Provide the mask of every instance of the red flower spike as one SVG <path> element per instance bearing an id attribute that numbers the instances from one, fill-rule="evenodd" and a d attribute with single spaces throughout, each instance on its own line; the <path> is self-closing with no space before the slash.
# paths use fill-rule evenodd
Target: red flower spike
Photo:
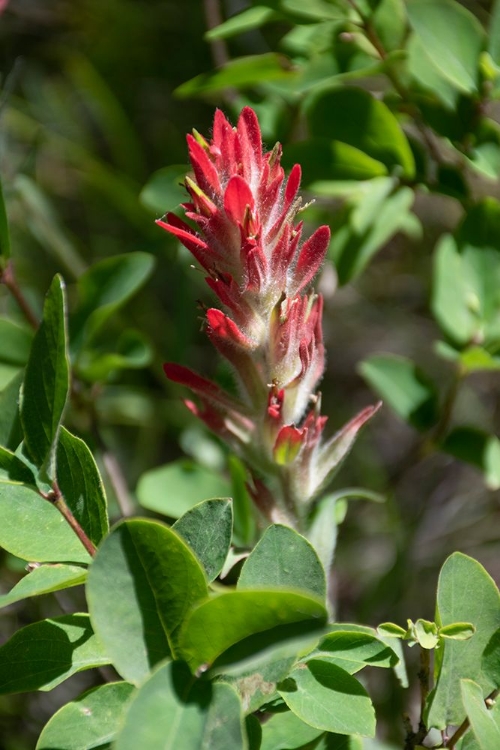
<path id="1" fill-rule="evenodd" d="M 322 297 L 307 291 L 324 259 L 330 239 L 330 230 L 325 225 L 316 230 L 308 240 L 302 242 L 302 222 L 294 223 L 301 204 L 298 194 L 301 176 L 300 166 L 295 164 L 286 181 L 281 162 L 282 149 L 278 143 L 271 152 L 264 153 L 258 118 L 251 108 L 244 107 L 234 129 L 220 110 L 215 113 L 212 139 L 206 139 L 196 132 L 187 139 L 193 174 L 185 179 L 190 199 L 183 206 L 192 227 L 171 213 L 157 223 L 178 238 L 206 271 L 206 280 L 224 309 L 210 308 L 206 314 L 206 333 L 218 352 L 231 364 L 242 387 L 240 400 L 226 393 L 214 383 L 179 365 L 165 365 L 167 377 L 188 387 L 199 399 L 201 406 L 189 401 L 187 407 L 242 455 L 253 472 L 269 475 L 276 484 L 275 491 L 269 492 L 259 480 L 254 480 L 253 493 L 257 504 L 269 518 L 290 518 L 290 508 L 296 508 L 298 518 L 306 517 L 301 506 L 311 502 L 347 454 L 363 424 L 375 413 L 376 407 L 367 408 L 325 444 L 322 437 L 327 418 L 320 415 L 320 399 L 316 391 L 324 369 L 325 355 L 321 328 Z"/>

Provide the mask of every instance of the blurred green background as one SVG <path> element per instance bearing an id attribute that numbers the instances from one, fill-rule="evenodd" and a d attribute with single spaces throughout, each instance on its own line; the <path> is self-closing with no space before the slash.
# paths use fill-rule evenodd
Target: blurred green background
<path id="1" fill-rule="evenodd" d="M 341 76 L 391 105 L 391 86 L 379 70 L 367 69 L 368 52 L 353 48 L 344 27 L 320 25 L 321 13 L 337 5 L 320 2 L 319 16 L 308 17 L 296 2 L 264 26 L 224 39 L 206 41 L 205 31 L 249 5 L 241 2 L 140 0 L 12 1 L 0 17 L 2 92 L 0 100 L 0 166 L 11 227 L 13 255 L 18 281 L 38 315 L 53 274 L 61 271 L 68 286 L 70 304 L 75 304 L 77 278 L 94 262 L 137 251 L 150 253 L 157 261 L 150 279 L 99 331 L 97 350 L 110 350 L 125 329 L 139 330 L 145 353 L 135 367 L 119 369 L 82 385 L 65 422 L 89 441 L 108 473 L 107 490 L 117 517 L 116 483 L 126 482 L 120 501 L 141 514 L 134 492 L 143 473 L 187 454 L 214 469 L 225 465 L 225 450 L 197 424 L 181 403 L 182 390 L 165 381 L 161 362 L 176 361 L 222 381 L 229 377 L 201 333 L 198 300 L 209 303 L 210 294 L 188 254 L 153 221 L 182 200 L 177 178 L 187 164 L 185 133 L 194 128 L 209 136 L 215 106 L 222 107 L 234 122 L 243 103 L 252 103 L 260 116 L 267 148 L 281 140 L 288 166 L 301 153 L 296 144 L 309 136 L 300 102 L 323 76 Z M 359 486 L 384 494 L 385 504 L 352 503 L 342 527 L 331 587 L 340 619 L 374 625 L 387 619 L 405 624 L 407 617 L 432 619 L 436 575 L 447 554 L 457 549 L 477 558 L 498 581 L 500 577 L 498 489 L 488 489 L 481 471 L 442 452 L 426 451 L 418 432 L 385 407 L 366 429 L 332 488 Z M 497 177 L 467 173 L 467 193 L 419 188 L 426 180 L 399 178 L 399 189 L 411 187 L 416 196 L 412 209 L 402 208 L 393 227 L 378 227 L 377 256 L 360 274 L 336 290 L 334 266 L 329 260 L 316 284 L 326 298 L 324 329 L 328 358 L 321 391 L 331 433 L 376 397 L 359 374 L 359 363 L 374 353 L 392 353 L 411 358 L 436 380 L 443 394 L 453 378 L 453 365 L 437 355 L 434 343 L 442 337 L 430 311 L 432 252 L 442 232 L 455 230 L 469 200 L 499 194 Z M 58 707 L 106 676 L 85 672 L 51 692 L 27 696 L 0 697 L 0 746 L 6 750 L 32 748 L 42 726 Z M 470 424 L 494 431 L 499 425 L 498 375 L 494 369 L 474 373 L 462 384 L 453 409 L 452 424 Z M 28 622 L 83 607 L 83 593 L 71 591 L 8 607 L 0 616 L 0 643 Z M 304 216 L 311 223 L 326 220 L 339 232 L 349 219 L 347 193 L 345 183 L 338 197 L 327 191 Z M 374 685 L 387 736 L 398 737 L 401 694 L 391 682 Z M 235 73 L 219 82 L 212 77 L 179 90 L 183 84 L 237 57 L 254 56 L 253 74 Z M 23 570 L 21 562 L 3 553 L 0 591 L 9 590 Z M 22 364 L 4 353 L 0 365 L 0 389 L 5 388 Z M 0 288 L 0 314 L 21 321 L 19 312 L 4 288 Z M 321 169 L 305 151 L 305 184 L 321 181 Z M 488 24 L 491 2 L 464 4 L 484 24 Z M 325 60 L 320 33 L 331 34 L 336 43 Z M 415 124 L 398 111 L 407 132 L 414 136 Z M 288 76 L 306 60 L 300 81 Z M 416 161 L 422 145 L 416 136 L 411 142 Z M 499 111 L 494 101 L 489 110 L 494 121 Z M 459 103 L 450 116 L 460 122 Z M 311 43 L 313 24 L 319 37 Z"/>

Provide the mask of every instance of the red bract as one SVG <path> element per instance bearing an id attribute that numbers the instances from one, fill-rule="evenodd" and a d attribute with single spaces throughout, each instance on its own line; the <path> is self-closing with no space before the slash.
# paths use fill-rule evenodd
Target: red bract
<path id="1" fill-rule="evenodd" d="M 330 229 L 323 225 L 302 243 L 302 223 L 294 223 L 302 204 L 298 194 L 301 171 L 297 164 L 286 179 L 280 163 L 281 147 L 278 143 L 271 152 L 263 152 L 259 123 L 252 109 L 245 107 L 234 129 L 220 111 L 216 111 L 211 142 L 195 132 L 187 138 L 193 174 L 184 181 L 191 200 L 183 205 L 189 224 L 170 213 L 157 223 L 181 241 L 207 273 L 206 281 L 218 298 L 224 310 L 212 308 L 206 312 L 206 334 L 223 357 L 233 366 L 241 388 L 241 399 L 230 397 L 209 381 L 181 366 L 165 365 L 166 376 L 191 388 L 202 404 L 202 409 L 189 401 L 188 406 L 245 458 L 251 470 L 280 479 L 273 493 L 277 512 L 267 514 L 275 517 L 284 509 L 295 509 L 297 517 L 305 514 L 298 508 L 313 499 L 346 454 L 362 424 L 372 415 L 374 408 L 364 411 L 325 445 L 320 439 L 327 418 L 319 416 L 319 399 L 316 390 L 324 369 L 324 350 L 321 325 L 322 297 L 307 291 L 323 261 L 330 240 Z M 252 491 L 259 507 L 269 508 L 269 493 L 263 498 L 262 482 L 254 476 Z"/>

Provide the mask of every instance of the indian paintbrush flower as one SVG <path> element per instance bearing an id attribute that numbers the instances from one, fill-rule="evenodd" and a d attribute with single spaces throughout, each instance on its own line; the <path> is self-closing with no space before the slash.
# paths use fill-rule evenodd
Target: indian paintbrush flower
<path id="1" fill-rule="evenodd" d="M 263 151 L 260 128 L 255 112 L 248 107 L 244 108 L 234 129 L 220 110 L 215 113 L 212 141 L 208 141 L 195 131 L 187 139 L 193 174 L 184 181 L 191 200 L 183 205 L 189 224 L 170 213 L 157 223 L 180 240 L 206 272 L 206 280 L 222 307 L 206 310 L 206 333 L 217 350 L 233 367 L 240 385 L 239 398 L 227 393 L 212 382 L 182 366 L 167 363 L 164 368 L 168 378 L 189 387 L 198 401 L 186 401 L 186 405 L 245 460 L 253 476 L 252 494 L 258 506 L 271 519 L 295 524 L 306 516 L 312 501 L 326 484 L 351 447 L 361 426 L 372 416 L 377 407 L 368 407 L 326 442 L 321 438 L 327 418 L 320 414 L 320 394 L 316 391 L 326 365 L 322 333 L 322 297 L 309 288 L 325 257 L 330 238 L 330 228 L 321 225 L 307 240 L 301 243 L 303 222 L 294 223 L 302 205 L 298 192 L 302 170 L 295 164 L 286 181 L 281 163 L 280 143 L 267 153 Z"/>

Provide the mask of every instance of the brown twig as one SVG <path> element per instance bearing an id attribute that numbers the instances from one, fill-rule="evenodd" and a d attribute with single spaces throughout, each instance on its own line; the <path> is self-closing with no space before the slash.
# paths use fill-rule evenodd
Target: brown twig
<path id="1" fill-rule="evenodd" d="M 51 492 L 43 497 L 54 505 L 61 514 L 72 529 L 84 547 L 92 558 L 96 552 L 96 547 L 87 535 L 79 523 L 66 503 L 64 498 L 56 481 L 54 481 Z"/>
<path id="2" fill-rule="evenodd" d="M 447 743 L 443 746 L 451 750 L 455 750 L 456 744 L 466 732 L 470 726 L 470 722 L 468 718 L 466 718 L 449 739 Z M 486 707 L 489 707 L 489 702 L 493 701 L 500 693 L 500 689 L 497 688 L 489 694 L 485 700 Z"/>
<path id="3" fill-rule="evenodd" d="M 22 292 L 17 282 L 14 271 L 13 266 L 11 261 L 9 261 L 0 276 L 0 282 L 4 284 L 16 301 L 30 326 L 37 330 L 39 326 L 39 322 L 31 307 Z"/>

